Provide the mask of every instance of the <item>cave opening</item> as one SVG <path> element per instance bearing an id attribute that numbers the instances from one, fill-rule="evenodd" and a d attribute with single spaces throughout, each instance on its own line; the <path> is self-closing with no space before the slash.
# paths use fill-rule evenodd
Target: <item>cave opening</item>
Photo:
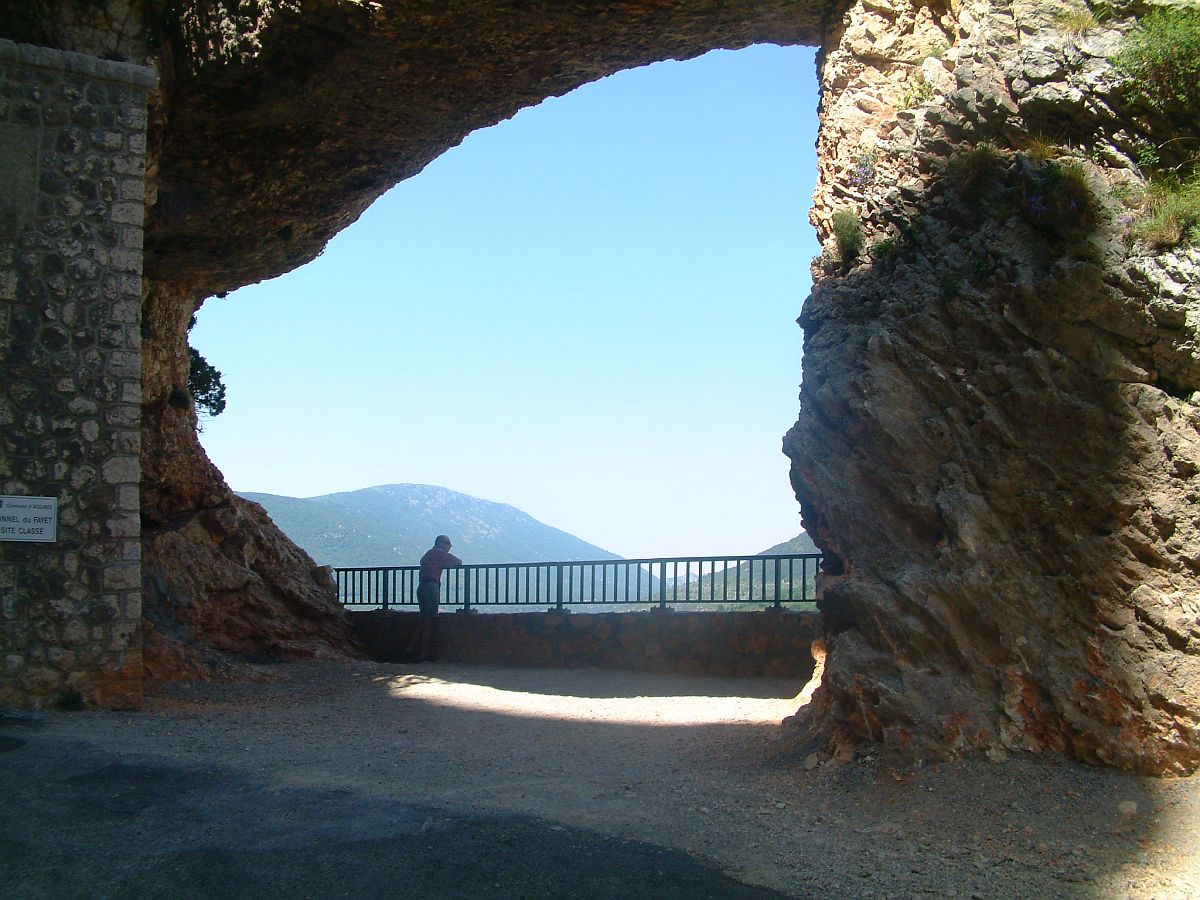
<path id="1" fill-rule="evenodd" d="M 809 284 L 808 263 L 821 250 L 807 218 L 815 178 L 816 74 L 812 48 L 763 44 L 618 72 L 479 131 L 386 194 L 311 263 L 288 274 L 205 302 L 190 337 L 193 345 L 224 374 L 230 397 L 225 414 L 202 421 L 201 443 L 235 491 L 308 497 L 398 482 L 430 484 L 516 506 L 536 518 L 624 556 L 760 552 L 797 536 L 801 527 L 778 440 L 796 416 L 802 333 L 794 323 Z"/>

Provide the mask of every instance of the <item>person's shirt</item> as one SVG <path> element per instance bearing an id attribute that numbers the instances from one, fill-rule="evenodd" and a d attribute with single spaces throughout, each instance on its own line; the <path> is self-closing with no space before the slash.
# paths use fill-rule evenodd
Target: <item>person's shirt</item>
<path id="1" fill-rule="evenodd" d="M 419 580 L 424 581 L 439 581 L 444 568 L 462 566 L 462 560 L 450 553 L 437 547 L 433 547 L 424 554 L 420 561 Z"/>

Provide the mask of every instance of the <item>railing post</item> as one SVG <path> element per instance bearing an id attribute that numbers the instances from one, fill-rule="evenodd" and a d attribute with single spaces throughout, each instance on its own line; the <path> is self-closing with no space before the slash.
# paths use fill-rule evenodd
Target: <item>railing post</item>
<path id="1" fill-rule="evenodd" d="M 781 560 L 775 558 L 774 563 L 774 574 L 775 572 L 774 585 L 775 597 L 773 607 L 776 610 L 782 610 L 781 599 Z"/>
<path id="2" fill-rule="evenodd" d="M 556 565 L 556 609 L 560 611 L 563 609 L 563 565 L 560 563 Z"/>
<path id="3" fill-rule="evenodd" d="M 382 598 L 382 609 L 386 611 L 389 609 L 389 571 L 385 569 L 381 572 L 382 578 L 382 584 L 381 588 Z"/>
<path id="4" fill-rule="evenodd" d="M 463 587 L 463 593 L 464 603 L 463 608 L 464 612 L 470 612 L 471 606 L 471 571 L 463 571 L 461 574 L 461 580 Z"/>
<path id="5" fill-rule="evenodd" d="M 666 609 L 666 560 L 660 562 L 660 596 L 659 609 Z"/>

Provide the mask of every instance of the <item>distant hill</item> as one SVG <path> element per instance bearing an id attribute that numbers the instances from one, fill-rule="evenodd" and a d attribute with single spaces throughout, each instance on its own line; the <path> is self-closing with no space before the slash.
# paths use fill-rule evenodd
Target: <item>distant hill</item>
<path id="1" fill-rule="evenodd" d="M 818 553 L 820 552 L 813 541 L 805 532 L 801 532 L 798 536 L 761 552 L 759 555 Z"/>
<path id="2" fill-rule="evenodd" d="M 736 590 L 740 585 L 743 595 L 759 597 L 770 595 L 773 599 L 776 579 L 776 563 L 770 561 L 752 562 L 732 566 L 725 570 L 695 578 L 685 587 L 679 587 L 684 596 L 702 598 L 720 596 L 724 590 Z M 815 579 L 817 568 L 813 561 L 795 561 L 790 566 L 786 563 L 779 565 L 778 575 L 784 601 L 789 603 L 803 599 L 811 602 L 815 595 Z M 761 552 L 755 556 L 820 553 L 807 533 L 801 532 L 798 536 Z M 712 604 L 713 608 L 726 608 L 720 604 Z"/>
<path id="3" fill-rule="evenodd" d="M 262 493 L 239 493 L 243 497 L 262 505 L 279 528 L 319 563 L 336 567 L 414 565 L 439 533 L 449 534 L 454 544 L 453 552 L 469 564 L 482 563 L 620 559 L 616 555 L 542 522 L 509 505 L 484 500 L 441 487 L 412 484 L 392 484 L 308 498 L 298 498 Z"/>

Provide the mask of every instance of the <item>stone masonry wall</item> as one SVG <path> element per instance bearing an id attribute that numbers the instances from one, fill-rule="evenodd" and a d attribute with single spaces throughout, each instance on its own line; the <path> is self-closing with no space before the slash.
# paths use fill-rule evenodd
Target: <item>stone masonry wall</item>
<path id="1" fill-rule="evenodd" d="M 0 705 L 46 705 L 73 700 L 112 706 L 139 706 L 141 699 L 140 452 L 142 243 L 148 93 L 157 85 L 153 69 L 0 40 L 0 494 L 58 498 L 57 540 L 51 543 L 0 542 Z"/>
<path id="2" fill-rule="evenodd" d="M 590 667 L 671 673 L 752 677 L 809 677 L 814 669 L 812 645 L 819 624 L 817 614 L 767 611 L 739 612 L 707 612 L 651 611 L 584 614 L 537 612 L 509 614 L 442 614 L 438 621 L 440 658 L 450 661 L 536 667 Z M 349 614 L 356 633 L 373 660 L 400 661 L 419 616 L 414 612 L 371 610 Z"/>

